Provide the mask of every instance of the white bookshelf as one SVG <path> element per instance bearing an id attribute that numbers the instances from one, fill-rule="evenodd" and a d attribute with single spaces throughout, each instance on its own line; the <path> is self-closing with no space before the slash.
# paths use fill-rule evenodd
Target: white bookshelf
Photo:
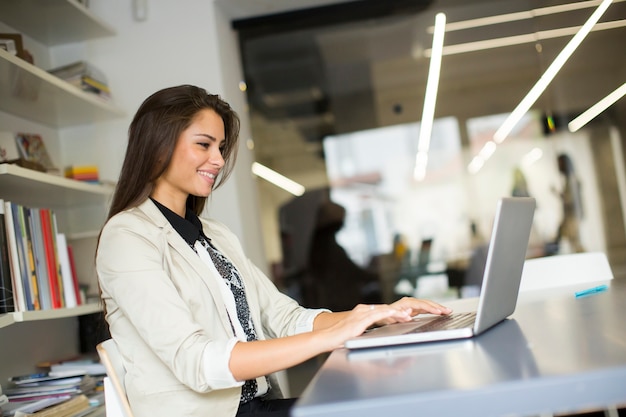
<path id="1" fill-rule="evenodd" d="M 77 239 L 73 245 L 79 282 L 83 285 L 88 284 L 91 292 L 97 290 L 93 265 L 97 235 L 105 216 L 114 187 L 109 185 L 91 184 L 8 164 L 0 164 L 0 199 L 31 207 L 43 207 L 53 209 L 57 216 L 59 231 L 65 233 L 68 240 Z M 111 101 L 83 91 L 40 68 L 0 49 L 0 112 L 25 120 L 30 129 L 32 123 L 56 129 L 91 124 L 123 117 L 125 113 Z M 76 307 L 0 314 L 0 339 L 12 343 L 3 343 L 0 356 L 0 385 L 11 375 L 33 372 L 34 364 L 45 359 L 76 356 L 79 343 L 78 317 L 102 312 L 101 304 L 96 302 Z M 77 0 L 0 0 L 0 22 L 31 39 L 49 47 L 116 35 L 115 30 L 92 13 L 87 7 Z"/>
<path id="2" fill-rule="evenodd" d="M 112 103 L 94 94 L 83 91 L 79 88 L 5 51 L 0 48 L 0 110 L 39 123 L 58 128 L 112 119 L 123 116 L 124 112 Z"/>
<path id="3" fill-rule="evenodd" d="M 105 22 L 93 15 L 89 9 L 76 0 L 2 0 L 0 4 L 0 20 L 18 30 L 27 34 L 45 45 L 51 46 L 116 35 L 115 30 Z"/>
<path id="4" fill-rule="evenodd" d="M 25 168 L 12 164 L 0 164 L 0 198 L 17 201 L 26 206 L 45 207 L 56 209 L 63 208 L 76 208 L 77 206 L 106 205 L 114 190 L 114 186 L 88 183 Z"/>
<path id="5" fill-rule="evenodd" d="M 16 323 L 33 321 L 37 321 L 62 318 L 75 317 L 83 315 L 90 314 L 102 311 L 101 305 L 97 303 L 92 303 L 71 308 L 51 309 L 34 311 L 18 312 L 4 314 L 0 315 L 0 328 L 6 327 Z"/>

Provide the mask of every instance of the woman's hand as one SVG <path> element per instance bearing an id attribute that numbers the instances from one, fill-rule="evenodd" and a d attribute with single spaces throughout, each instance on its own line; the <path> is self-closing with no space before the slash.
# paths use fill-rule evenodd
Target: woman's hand
<path id="1" fill-rule="evenodd" d="M 314 324 L 314 329 L 319 330 L 327 350 L 332 350 L 342 346 L 346 340 L 360 335 L 367 329 L 375 325 L 381 325 L 393 323 L 408 322 L 417 314 L 426 313 L 439 315 L 452 313 L 450 309 L 432 301 L 405 297 L 389 305 L 385 304 L 374 304 L 370 305 L 360 304 L 350 311 L 331 313 L 322 313 L 318 315 Z"/>
<path id="2" fill-rule="evenodd" d="M 321 313 L 318 317 L 320 320 L 317 327 L 323 335 L 323 339 L 329 343 L 326 350 L 332 350 L 336 348 L 341 347 L 346 340 L 361 334 L 367 329 L 377 323 L 382 322 L 401 322 L 411 320 L 411 315 L 412 309 L 399 306 L 380 304 L 371 305 L 359 304 L 354 309 L 345 312 L 331 313 Z"/>
<path id="3" fill-rule="evenodd" d="M 401 310 L 409 310 L 411 317 L 421 314 L 426 313 L 438 315 L 446 315 L 452 313 L 451 309 L 435 302 L 429 300 L 412 298 L 413 297 L 403 297 L 403 298 L 391 304 L 390 306 Z M 378 325 L 388 324 L 398 322 L 393 317 L 389 317 L 375 323 Z"/>

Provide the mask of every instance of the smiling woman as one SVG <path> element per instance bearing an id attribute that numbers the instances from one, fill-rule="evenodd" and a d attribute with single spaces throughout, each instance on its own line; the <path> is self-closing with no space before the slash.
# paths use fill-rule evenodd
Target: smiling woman
<path id="1" fill-rule="evenodd" d="M 127 151 L 109 217 L 100 234 L 96 258 L 96 268 L 110 332 L 124 359 L 126 390 L 133 414 L 138 417 L 155 417 L 177 415 L 204 417 L 208 415 L 287 417 L 294 399 L 284 399 L 276 373 L 336 348 L 374 324 L 408 321 L 418 313 L 449 314 L 449 309 L 431 301 L 406 298 L 391 305 L 381 304 L 374 309 L 361 304 L 346 312 L 304 308 L 283 293 L 249 260 L 236 236 L 224 225 L 212 219 L 199 217 L 212 190 L 225 180 L 233 166 L 239 130 L 239 117 L 226 102 L 198 87 L 184 85 L 158 91 L 144 101 L 131 123 Z"/>

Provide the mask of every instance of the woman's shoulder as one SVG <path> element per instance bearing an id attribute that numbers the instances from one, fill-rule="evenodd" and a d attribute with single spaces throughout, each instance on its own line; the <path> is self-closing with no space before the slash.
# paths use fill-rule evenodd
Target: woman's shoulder
<path id="1" fill-rule="evenodd" d="M 160 229 L 167 223 L 167 220 L 151 202 L 147 202 L 135 207 L 129 208 L 114 215 L 107 221 L 103 228 L 103 232 L 107 230 L 118 230 L 122 228 L 142 229 L 146 230 L 155 228 Z"/>
<path id="2" fill-rule="evenodd" d="M 215 236 L 213 237 L 220 236 L 230 238 L 234 237 L 235 235 L 227 225 L 222 222 L 212 218 L 200 217 L 204 232 L 210 237 Z"/>

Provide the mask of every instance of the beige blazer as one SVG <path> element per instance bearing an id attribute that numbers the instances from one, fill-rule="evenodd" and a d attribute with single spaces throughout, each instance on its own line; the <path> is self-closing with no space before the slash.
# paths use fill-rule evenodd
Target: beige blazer
<path id="1" fill-rule="evenodd" d="M 218 285 L 218 279 L 169 223 L 152 201 L 148 199 L 138 207 L 120 213 L 109 220 L 102 231 L 96 258 L 96 269 L 112 337 L 117 341 L 127 371 L 125 381 L 130 404 L 136 417 L 183 416 L 235 416 L 238 406 L 241 384 L 233 379 L 228 367 L 231 349 L 236 342 Z M 253 320 L 260 339 L 288 336 L 311 330 L 313 320 L 320 310 L 304 309 L 292 299 L 280 292 L 268 278 L 246 258 L 238 240 L 225 226 L 217 222 L 202 219 L 204 232 L 221 252 L 231 260 L 243 278 Z M 202 369 L 201 360 L 206 350 L 212 359 L 210 364 L 214 377 L 208 381 Z M 273 396 L 281 396 L 277 379 L 270 375 Z"/>

